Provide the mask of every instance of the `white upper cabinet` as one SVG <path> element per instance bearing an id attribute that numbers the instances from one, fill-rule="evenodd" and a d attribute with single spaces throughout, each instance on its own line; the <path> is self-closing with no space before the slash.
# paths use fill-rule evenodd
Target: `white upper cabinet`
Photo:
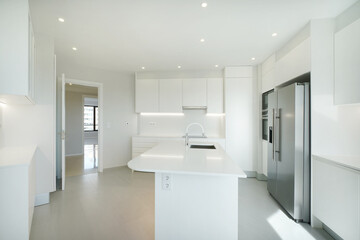
<path id="1" fill-rule="evenodd" d="M 223 79 L 221 78 L 211 78 L 207 79 L 207 113 L 223 113 Z"/>
<path id="2" fill-rule="evenodd" d="M 360 103 L 360 18 L 335 34 L 335 89 L 334 94 L 335 104 L 343 104 Z"/>
<path id="3" fill-rule="evenodd" d="M 5 103 L 26 104 L 33 103 L 34 85 L 34 47 L 35 49 L 34 36 L 29 11 L 28 0 L 23 0 L 21 1 L 0 1 L 0 33 L 1 31 L 0 43 L 0 101 Z"/>
<path id="4" fill-rule="evenodd" d="M 207 107 L 207 113 L 224 113 L 224 107 L 223 78 L 202 78 L 178 79 L 172 78 L 174 79 L 136 79 L 135 84 L 135 110 L 137 113 L 146 112 L 157 113 L 155 112 L 170 113 L 174 113 L 183 112 L 183 107 Z"/>
<path id="5" fill-rule="evenodd" d="M 159 80 L 155 79 L 136 79 L 135 84 L 135 110 L 137 113 L 144 112 L 159 112 Z"/>
<path id="6" fill-rule="evenodd" d="M 287 54 L 281 58 L 277 60 L 275 67 L 275 87 L 308 72 L 310 72 L 311 66 L 311 43 L 310 38 L 308 38 L 302 42 Z"/>
<path id="7" fill-rule="evenodd" d="M 159 81 L 159 111 L 162 112 L 174 113 L 177 112 L 182 112 L 182 80 L 180 79 L 162 79 L 160 80 Z"/>
<path id="8" fill-rule="evenodd" d="M 194 78 L 190 79 L 183 79 L 183 84 L 182 88 L 183 92 L 183 106 L 197 106 L 195 107 L 203 106 L 207 106 L 207 79 L 205 78 Z"/>
<path id="9" fill-rule="evenodd" d="M 263 62 L 261 66 L 262 80 L 262 93 L 266 92 L 274 88 L 275 84 L 275 60 L 276 62 L 275 54 L 273 54 L 273 55 Z"/>

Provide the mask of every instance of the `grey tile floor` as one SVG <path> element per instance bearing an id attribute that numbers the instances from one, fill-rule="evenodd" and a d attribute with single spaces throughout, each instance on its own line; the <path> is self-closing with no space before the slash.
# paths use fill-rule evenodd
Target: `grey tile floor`
<path id="1" fill-rule="evenodd" d="M 51 193 L 51 204 L 35 207 L 30 239 L 35 240 L 61 240 L 103 239 L 138 240 L 154 240 L 154 174 L 137 172 L 133 173 L 126 167 L 106 169 L 103 173 L 97 173 L 78 176 L 66 177 L 66 190 Z M 266 188 L 266 182 L 262 182 L 255 179 L 239 179 L 239 239 L 302 239 L 331 239 L 324 231 L 312 228 L 307 224 L 296 224 L 283 213 L 276 202 L 268 195 Z"/>

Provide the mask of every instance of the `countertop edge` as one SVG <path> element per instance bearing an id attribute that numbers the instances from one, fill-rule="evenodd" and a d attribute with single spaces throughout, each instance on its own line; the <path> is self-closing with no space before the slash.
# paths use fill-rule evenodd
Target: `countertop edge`
<path id="1" fill-rule="evenodd" d="M 37 147 L 36 145 L 29 145 L 27 146 L 17 147 L 11 146 L 7 146 L 0 148 L 0 155 L 1 159 L 2 157 L 12 159 L 8 162 L 2 163 L 0 159 L 0 169 L 10 168 L 14 167 L 25 166 L 29 166 L 31 163 L 31 161 L 36 153 Z M 22 151 L 20 150 L 26 151 L 26 152 L 18 155 L 17 152 L 15 153 L 14 151 Z M 19 160 L 16 160 L 21 158 L 23 160 L 17 161 Z M 17 156 L 13 156 L 16 154 Z"/>
<path id="2" fill-rule="evenodd" d="M 315 158 L 319 159 L 319 160 L 324 162 L 328 162 L 332 164 L 347 168 L 356 171 L 360 172 L 360 158 L 359 156 L 359 161 L 358 166 L 352 164 L 345 161 L 339 161 L 335 159 L 345 159 L 350 157 L 344 156 L 333 156 L 321 155 L 313 154 L 312 157 Z M 355 156 L 354 159 L 356 158 Z"/>
<path id="3" fill-rule="evenodd" d="M 209 173 L 203 172 L 181 171 L 169 170 L 165 170 L 145 169 L 147 170 L 141 169 L 137 169 L 129 166 L 129 163 L 126 165 L 132 170 L 140 172 L 159 173 L 181 174 L 187 175 L 191 175 L 210 176 L 229 177 L 243 178 L 247 178 L 247 176 L 246 174 L 242 175 L 238 174 L 222 173 Z"/>

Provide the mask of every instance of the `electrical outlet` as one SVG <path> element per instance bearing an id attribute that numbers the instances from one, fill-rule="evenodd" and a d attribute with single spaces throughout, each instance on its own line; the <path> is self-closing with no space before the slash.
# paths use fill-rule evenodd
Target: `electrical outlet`
<path id="1" fill-rule="evenodd" d="M 149 125 L 152 126 L 156 126 L 156 122 L 149 122 Z"/>
<path id="2" fill-rule="evenodd" d="M 171 174 L 164 173 L 163 175 L 162 173 L 162 188 L 163 190 L 167 190 L 170 191 L 172 187 L 172 179 Z"/>

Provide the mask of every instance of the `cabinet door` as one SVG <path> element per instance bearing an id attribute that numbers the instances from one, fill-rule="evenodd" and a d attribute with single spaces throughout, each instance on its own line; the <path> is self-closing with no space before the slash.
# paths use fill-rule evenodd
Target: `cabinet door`
<path id="1" fill-rule="evenodd" d="M 360 103 L 360 70 L 359 66 L 360 62 L 360 18 L 354 22 L 335 34 L 335 93 L 335 104 L 347 104 Z"/>
<path id="2" fill-rule="evenodd" d="M 13 104 L 32 104 L 32 85 L 34 70 L 34 62 L 33 35 L 31 23 L 29 15 L 29 8 L 28 1 L 0 1 L 0 30 L 1 34 L 0 41 L 0 95 L 2 102 Z"/>
<path id="3" fill-rule="evenodd" d="M 211 79 L 207 79 L 207 112 L 210 113 L 223 113 L 223 79 L 221 78 L 209 78 Z"/>
<path id="4" fill-rule="evenodd" d="M 313 213 L 319 220 L 325 224 L 337 234 L 344 239 L 360 239 L 360 215 L 359 217 L 360 199 L 359 185 L 360 181 L 360 173 L 331 163 L 328 163 L 318 160 L 314 156 L 313 171 Z"/>
<path id="5" fill-rule="evenodd" d="M 275 54 L 274 54 L 271 56 L 263 62 L 261 66 L 262 84 L 262 93 L 266 92 L 274 88 L 275 82 L 274 83 L 275 75 L 275 63 L 276 61 Z"/>
<path id="6" fill-rule="evenodd" d="M 277 61 L 275 67 L 275 85 L 277 86 L 304 74 L 310 72 L 311 66 L 311 44 L 310 37 L 301 43 L 287 54 Z"/>
<path id="7" fill-rule="evenodd" d="M 180 79 L 162 79 L 160 80 L 159 81 L 159 108 L 160 112 L 167 112 L 169 113 L 182 112 L 182 80 Z"/>
<path id="8" fill-rule="evenodd" d="M 199 78 L 195 79 L 183 79 L 182 84 L 183 82 L 183 106 L 207 106 L 207 79 L 203 78 Z"/>
<path id="9" fill-rule="evenodd" d="M 135 106 L 135 110 L 137 113 L 144 112 L 158 112 L 159 110 L 159 89 L 158 80 L 156 79 L 138 79 L 136 80 L 135 89 L 136 93 Z"/>

